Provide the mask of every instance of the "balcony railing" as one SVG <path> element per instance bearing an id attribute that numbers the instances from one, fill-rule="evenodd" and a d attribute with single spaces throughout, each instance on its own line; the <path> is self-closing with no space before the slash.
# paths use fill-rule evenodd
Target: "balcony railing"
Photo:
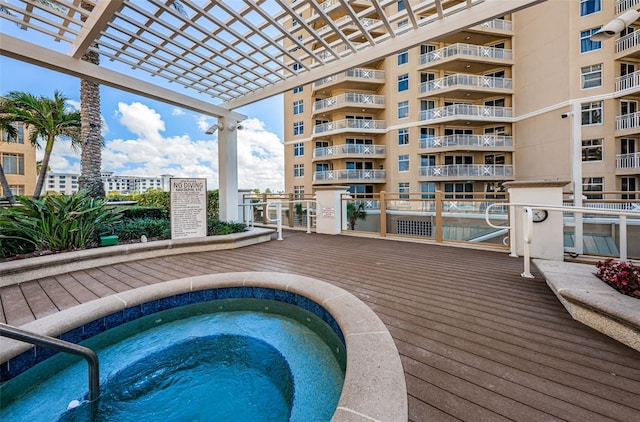
<path id="1" fill-rule="evenodd" d="M 420 64 L 423 65 L 450 57 L 457 56 L 465 56 L 492 59 L 496 59 L 511 60 L 513 56 L 512 50 L 487 46 L 483 46 L 460 43 L 458 43 L 436 50 L 420 55 Z"/>
<path id="2" fill-rule="evenodd" d="M 635 71 L 635 72 L 625 75 L 616 78 L 616 91 L 621 91 L 640 87 L 640 71 Z"/>
<path id="3" fill-rule="evenodd" d="M 476 135 L 456 134 L 454 135 L 450 135 L 437 137 L 425 138 L 420 140 L 420 148 L 425 149 L 449 147 L 513 147 L 513 140 L 512 136 L 500 135 Z"/>
<path id="4" fill-rule="evenodd" d="M 420 84 L 420 93 L 431 92 L 451 87 L 458 86 L 466 88 L 480 88 L 503 89 L 511 89 L 513 86 L 511 78 L 502 78 L 478 75 L 460 74 L 454 74 Z"/>
<path id="5" fill-rule="evenodd" d="M 385 102 L 385 97 L 382 95 L 377 95 L 366 93 L 347 93 L 317 101 L 313 104 L 313 111 L 317 111 L 325 109 L 344 105 L 367 106 L 371 105 L 380 106 L 384 106 Z"/>
<path id="6" fill-rule="evenodd" d="M 617 0 L 615 4 L 616 10 L 616 14 L 618 14 L 639 4 L 640 4 L 640 0 Z"/>
<path id="7" fill-rule="evenodd" d="M 512 22 L 507 20 L 501 19 L 495 19 L 488 21 L 484 22 L 473 28 L 485 28 L 502 30 L 511 31 L 512 29 Z"/>
<path id="8" fill-rule="evenodd" d="M 455 104 L 448 106 L 420 111 L 420 120 L 432 120 L 450 117 L 469 117 L 492 118 L 508 118 L 512 117 L 512 107 L 483 106 L 464 104 Z"/>
<path id="9" fill-rule="evenodd" d="M 342 182 L 367 180 L 383 182 L 386 178 L 386 172 L 383 170 L 332 170 L 330 171 L 324 171 L 314 172 L 313 177 L 313 182 L 328 181 L 335 181 Z"/>
<path id="10" fill-rule="evenodd" d="M 383 158 L 386 152 L 386 147 L 383 145 L 373 145 L 351 144 L 347 144 L 343 145 L 337 145 L 313 149 L 313 158 L 327 157 L 331 158 L 341 156 L 348 156 L 352 155 L 378 157 Z"/>
<path id="11" fill-rule="evenodd" d="M 616 53 L 618 53 L 639 45 L 640 43 L 640 32 L 634 30 L 633 32 L 622 37 L 616 40 Z"/>
<path id="12" fill-rule="evenodd" d="M 363 28 L 366 29 L 377 26 L 381 25 L 382 21 L 378 19 L 365 18 L 361 18 L 359 21 Z M 337 27 L 341 27 L 348 24 L 354 20 L 349 16 L 344 16 L 335 20 L 334 23 Z M 332 27 L 329 25 L 325 25 L 316 30 L 319 35 L 322 35 L 332 30 Z"/>
<path id="13" fill-rule="evenodd" d="M 348 119 L 341 120 L 319 124 L 314 127 L 313 133 L 317 134 L 334 131 L 353 129 L 366 132 L 371 131 L 373 132 L 386 130 L 386 125 L 384 120 L 370 120 Z"/>
<path id="14" fill-rule="evenodd" d="M 513 166 L 511 165 L 474 164 L 460 164 L 456 165 L 446 165 L 424 166 L 420 166 L 420 173 L 421 177 L 456 177 L 460 176 L 467 177 L 485 177 L 489 176 L 512 177 L 513 175 Z"/>
<path id="15" fill-rule="evenodd" d="M 333 75 L 323 79 L 317 81 L 313 83 L 314 88 L 331 83 L 345 79 L 357 79 L 366 81 L 367 80 L 376 80 L 381 82 L 385 82 L 385 75 L 384 71 L 380 70 L 369 69 L 361 68 L 354 68 L 356 69 L 351 69 L 339 74 Z"/>
<path id="16" fill-rule="evenodd" d="M 616 169 L 640 169 L 640 153 L 630 153 L 628 154 L 620 154 L 616 155 Z"/>
<path id="17" fill-rule="evenodd" d="M 632 129 L 640 127 L 640 112 L 635 112 L 637 113 L 633 113 L 617 116 L 616 117 L 616 130 L 621 130 Z"/>

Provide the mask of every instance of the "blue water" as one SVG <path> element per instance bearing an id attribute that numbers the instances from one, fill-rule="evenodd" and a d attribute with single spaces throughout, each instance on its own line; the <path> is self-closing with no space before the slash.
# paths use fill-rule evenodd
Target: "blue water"
<path id="1" fill-rule="evenodd" d="M 277 302 L 246 299 L 218 301 L 182 307 L 145 317 L 99 335 L 83 343 L 97 352 L 100 360 L 101 392 L 96 421 L 288 421 L 328 421 L 335 411 L 344 379 L 344 351 L 341 343 L 330 328 L 314 315 L 299 308 Z M 87 368 L 85 362 L 59 354 L 0 387 L 0 421 L 89 421 L 90 405 L 84 401 L 87 393 Z M 67 406 L 72 399 L 82 401 L 81 406 L 68 411 Z M 233 310 L 247 305 L 253 310 Z"/>

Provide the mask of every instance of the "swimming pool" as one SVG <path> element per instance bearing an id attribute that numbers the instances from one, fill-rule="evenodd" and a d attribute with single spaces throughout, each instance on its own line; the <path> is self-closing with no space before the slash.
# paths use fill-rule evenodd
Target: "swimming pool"
<path id="1" fill-rule="evenodd" d="M 296 306 L 272 300 L 244 299 L 225 299 L 183 306 L 143 317 L 93 337 L 83 344 L 99 353 L 101 369 L 101 395 L 94 421 L 135 421 L 142 415 L 149 420 L 320 421 L 328 421 L 335 411 L 344 379 L 345 356 L 343 343 L 329 326 L 312 313 Z M 2 386 L 2 407 L 0 419 L 17 421 L 88 420 L 91 408 L 87 403 L 66 412 L 68 402 L 82 399 L 87 390 L 84 361 L 66 368 L 69 358 L 61 353 Z M 42 379 L 41 387 L 22 396 L 34 382 L 34 378 Z"/>
<path id="2" fill-rule="evenodd" d="M 337 408 L 331 421 L 347 421 L 356 418 L 401 421 L 407 419 L 407 399 L 404 373 L 398 352 L 392 337 L 383 322 L 369 307 L 352 294 L 336 286 L 317 279 L 285 273 L 255 272 L 234 273 L 212 274 L 169 281 L 119 293 L 49 315 L 20 327 L 25 330 L 57 337 L 71 332 L 80 337 L 94 333 L 99 325 L 112 325 L 116 319 L 111 315 L 120 315 L 125 317 L 142 316 L 161 303 L 179 302 L 188 297 L 202 297 L 211 289 L 231 288 L 231 292 L 242 293 L 246 298 L 262 292 L 261 288 L 272 289 L 297 306 L 311 306 L 311 312 L 323 311 L 334 318 L 334 323 L 342 333 L 347 352 L 345 378 Z M 24 369 L 34 363 L 36 357 L 30 356 L 29 346 L 19 342 L 3 339 L 3 347 L 0 351 L 0 374 L 5 374 L 10 370 Z M 17 359 L 25 351 L 28 358 L 21 362 Z M 96 323 L 96 318 L 102 319 L 101 323 Z"/>

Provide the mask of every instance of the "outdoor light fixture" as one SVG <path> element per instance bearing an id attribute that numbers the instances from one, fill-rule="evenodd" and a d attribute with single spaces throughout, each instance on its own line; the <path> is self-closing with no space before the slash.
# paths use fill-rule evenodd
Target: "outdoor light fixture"
<path id="1" fill-rule="evenodd" d="M 205 131 L 205 133 L 210 135 L 214 134 L 217 130 L 223 130 L 225 126 L 224 127 L 224 123 L 220 122 L 220 121 L 214 124 Z M 226 126 L 229 131 L 233 131 L 237 129 L 242 131 L 243 127 L 239 121 L 235 123 L 232 123 Z"/>
<path id="2" fill-rule="evenodd" d="M 605 25 L 589 38 L 592 41 L 603 41 L 608 39 L 619 33 L 629 26 L 639 18 L 640 18 L 640 12 L 632 9 L 627 11 L 614 19 Z"/>

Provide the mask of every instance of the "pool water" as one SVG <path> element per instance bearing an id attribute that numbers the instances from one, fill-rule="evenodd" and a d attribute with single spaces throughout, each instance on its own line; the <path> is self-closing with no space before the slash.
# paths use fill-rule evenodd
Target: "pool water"
<path id="1" fill-rule="evenodd" d="M 101 393 L 94 421 L 168 420 L 173 421 L 328 421 L 335 411 L 344 379 L 345 361 L 344 346 L 329 326 L 313 314 L 295 306 L 275 301 L 251 299 L 229 299 L 184 306 L 144 317 L 98 335 L 82 343 L 97 352 L 100 360 Z M 0 421 L 84 421 L 90 419 L 90 405 L 84 401 L 87 393 L 87 369 L 85 361 L 59 354 L 0 386 Z M 79 407 L 66 410 L 72 399 L 83 402 Z"/>

